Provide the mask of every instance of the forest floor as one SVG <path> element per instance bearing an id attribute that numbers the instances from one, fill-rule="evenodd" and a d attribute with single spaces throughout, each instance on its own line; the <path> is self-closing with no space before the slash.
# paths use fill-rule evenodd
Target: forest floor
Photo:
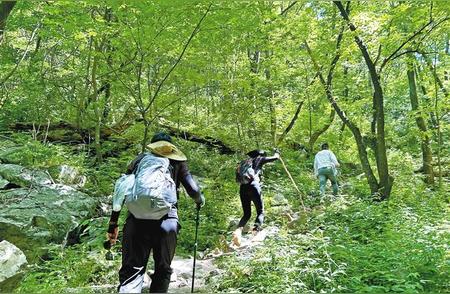
<path id="1" fill-rule="evenodd" d="M 239 155 L 222 155 L 197 144 L 179 140 L 180 149 L 189 154 L 189 167 L 198 180 L 206 197 L 206 205 L 201 209 L 195 288 L 199 292 L 253 292 L 276 293 L 359 292 L 450 292 L 448 285 L 450 232 L 448 217 L 450 212 L 448 194 L 445 189 L 431 189 L 425 185 L 420 177 L 415 175 L 412 163 L 405 160 L 397 162 L 396 182 L 390 201 L 376 202 L 370 198 L 366 184 L 355 170 L 342 170 L 340 196 L 334 197 L 330 195 L 321 200 L 317 193 L 318 184 L 311 171 L 311 162 L 298 152 L 285 150 L 283 157 L 300 190 L 307 212 L 303 213 L 300 197 L 280 164 L 274 163 L 265 167 L 263 194 L 266 214 L 264 228 L 258 242 L 250 242 L 251 234 L 243 234 L 243 246 L 238 249 L 230 247 L 231 235 L 242 212 L 238 195 L 238 186 L 234 181 L 234 170 L 237 162 L 242 159 Z M 88 221 L 80 243 L 69 246 L 50 244 L 44 261 L 29 266 L 17 293 L 110 293 L 116 291 L 118 271 L 120 267 L 120 244 L 113 247 L 114 260 L 107 260 L 102 245 L 109 215 L 106 210 Z M 92 165 L 88 157 L 59 146 L 50 146 L 34 143 L 32 156 L 17 156 L 24 166 L 44 168 L 58 164 L 70 164 L 82 170 L 88 178 L 84 191 L 103 201 L 103 206 L 110 207 L 110 195 L 114 183 L 129 161 L 134 158 L 137 150 L 128 150 L 115 157 L 107 158 L 101 165 Z M 177 255 L 172 264 L 174 272 L 170 292 L 190 292 L 192 277 L 192 261 L 195 226 L 195 211 L 193 201 L 182 194 L 179 200 L 181 229 L 178 240 Z M 119 223 L 123 225 L 127 213 L 122 213 Z M 149 275 L 153 267 L 150 261 L 148 267 Z"/>

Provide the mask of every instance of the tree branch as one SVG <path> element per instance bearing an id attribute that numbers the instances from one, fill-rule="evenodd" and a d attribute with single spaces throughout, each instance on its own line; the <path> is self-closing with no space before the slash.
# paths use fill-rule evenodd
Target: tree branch
<path id="1" fill-rule="evenodd" d="M 210 3 L 207 9 L 198 23 L 192 32 L 189 38 L 185 44 L 180 54 L 177 59 L 173 65 L 160 82 L 153 96 L 150 101 L 145 110 L 147 112 L 155 100 L 161 89 L 163 85 L 171 73 L 179 63 L 184 55 L 189 45 L 194 37 L 198 32 L 201 24 L 211 9 L 212 3 Z"/>
<path id="2" fill-rule="evenodd" d="M 379 72 L 383 71 L 382 70 L 386 65 L 405 45 L 416 37 L 427 27 L 434 22 L 431 19 L 430 21 L 421 27 L 418 31 L 414 33 L 408 38 L 395 50 L 386 58 L 385 58 L 380 66 L 380 68 Z"/>
<path id="3" fill-rule="evenodd" d="M 289 6 L 285 8 L 280 14 L 280 15 L 284 16 L 287 12 L 289 10 L 297 3 L 299 2 L 297 1 L 293 1 L 292 3 L 288 5 Z"/>
<path id="4" fill-rule="evenodd" d="M 295 123 L 302 108 L 304 101 L 300 101 L 298 105 L 295 113 L 289 124 L 283 132 L 278 139 L 277 144 L 277 145 L 281 143 L 293 127 Z"/>

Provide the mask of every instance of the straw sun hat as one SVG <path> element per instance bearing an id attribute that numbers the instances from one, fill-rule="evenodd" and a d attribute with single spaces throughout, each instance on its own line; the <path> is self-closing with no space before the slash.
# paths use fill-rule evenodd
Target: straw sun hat
<path id="1" fill-rule="evenodd" d="M 178 161 L 186 161 L 187 157 L 174 145 L 169 142 L 165 141 L 158 141 L 147 145 L 147 147 L 152 153 L 171 159 Z"/>

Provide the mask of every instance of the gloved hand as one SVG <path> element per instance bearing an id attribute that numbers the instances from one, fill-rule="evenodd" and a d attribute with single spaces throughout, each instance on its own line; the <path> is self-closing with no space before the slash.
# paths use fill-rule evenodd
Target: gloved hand
<path id="1" fill-rule="evenodd" d="M 113 245 L 117 242 L 119 230 L 117 224 L 110 224 L 108 229 L 107 236 L 107 240 L 111 243 L 109 244 Z"/>
<path id="2" fill-rule="evenodd" d="M 197 207 L 197 209 L 199 209 L 205 205 L 205 198 L 202 193 L 201 195 L 200 193 L 200 198 L 196 201 Z"/>

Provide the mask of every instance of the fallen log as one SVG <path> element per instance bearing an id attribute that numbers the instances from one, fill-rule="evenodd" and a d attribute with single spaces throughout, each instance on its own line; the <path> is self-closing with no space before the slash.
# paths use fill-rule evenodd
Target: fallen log
<path id="1" fill-rule="evenodd" d="M 199 143 L 204 145 L 210 148 L 217 149 L 222 154 L 233 154 L 237 152 L 232 149 L 220 140 L 207 136 L 203 137 L 186 131 L 180 130 L 174 127 L 166 126 L 161 125 L 161 127 L 165 129 L 170 135 L 176 137 L 193 142 Z"/>

